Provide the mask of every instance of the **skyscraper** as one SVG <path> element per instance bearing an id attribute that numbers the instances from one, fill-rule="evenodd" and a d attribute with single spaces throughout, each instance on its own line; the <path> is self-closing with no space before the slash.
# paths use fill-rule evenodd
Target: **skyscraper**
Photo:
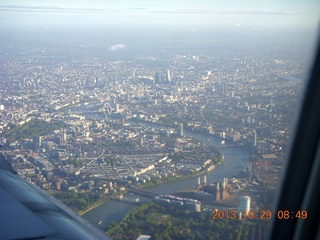
<path id="1" fill-rule="evenodd" d="M 66 145 L 67 136 L 66 131 L 64 128 L 61 132 L 60 139 L 60 144 L 62 145 Z"/>
<path id="2" fill-rule="evenodd" d="M 184 135 L 183 129 L 183 125 L 181 122 L 178 126 L 178 136 L 183 137 Z"/>
<path id="3" fill-rule="evenodd" d="M 36 148 L 37 148 L 41 147 L 42 143 L 42 140 L 40 136 L 36 136 L 34 137 L 33 138 L 33 143 Z"/>
<path id="4" fill-rule="evenodd" d="M 155 83 L 157 84 L 161 83 L 161 74 L 158 72 L 156 72 L 155 75 Z"/>
<path id="5" fill-rule="evenodd" d="M 166 75 L 166 80 L 169 82 L 171 82 L 171 75 L 170 70 L 167 70 Z"/>
<path id="6" fill-rule="evenodd" d="M 256 147 L 257 145 L 257 135 L 255 130 L 253 130 L 253 146 Z"/>

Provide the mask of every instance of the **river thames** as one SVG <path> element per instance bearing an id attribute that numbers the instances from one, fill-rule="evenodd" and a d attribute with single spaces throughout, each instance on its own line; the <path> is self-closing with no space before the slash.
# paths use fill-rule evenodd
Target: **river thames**
<path id="1" fill-rule="evenodd" d="M 239 146 L 229 145 L 227 144 L 220 148 L 220 152 L 224 155 L 225 161 L 223 165 L 218 166 L 212 171 L 200 175 L 201 180 L 202 182 L 205 174 L 207 177 L 207 184 L 225 178 L 231 178 L 238 174 L 246 166 L 250 159 L 250 153 L 243 147 Z M 118 221 L 122 219 L 128 211 L 137 206 L 137 205 L 130 203 L 122 202 L 114 200 L 111 200 L 85 213 L 82 217 L 93 225 L 103 230 L 111 221 Z M 179 180 L 172 182 L 164 183 L 143 189 L 145 190 L 159 194 L 166 194 L 173 193 L 180 190 L 191 189 L 195 189 L 199 177 L 197 176 L 186 179 Z M 191 136 L 202 141 L 206 142 L 209 140 L 214 146 L 220 146 L 221 140 L 215 137 L 202 135 L 203 134 L 196 134 L 185 130 L 185 136 Z M 165 128 L 163 127 L 151 126 L 155 128 Z M 147 199 L 139 197 L 142 201 Z"/>

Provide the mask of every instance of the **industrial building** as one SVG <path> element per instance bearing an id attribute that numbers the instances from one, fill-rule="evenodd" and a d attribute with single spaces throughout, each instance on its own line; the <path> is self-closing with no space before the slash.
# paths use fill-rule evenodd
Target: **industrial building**
<path id="1" fill-rule="evenodd" d="M 206 180 L 206 176 L 204 176 L 203 180 L 204 178 L 203 184 L 201 184 L 200 179 L 200 177 L 198 177 L 198 179 L 197 190 L 201 190 L 214 196 L 215 201 L 219 201 L 224 200 L 229 198 L 229 193 L 226 187 L 227 185 L 227 180 L 225 177 L 222 183 L 218 182 L 207 184 Z M 221 186 L 222 184 L 222 188 Z"/>

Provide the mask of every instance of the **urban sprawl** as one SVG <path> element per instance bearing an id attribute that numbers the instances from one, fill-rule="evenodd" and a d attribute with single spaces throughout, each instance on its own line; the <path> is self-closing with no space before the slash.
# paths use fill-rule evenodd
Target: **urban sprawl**
<path id="1" fill-rule="evenodd" d="M 162 49 L 152 55 L 138 52 L 125 55 L 126 48 L 112 49 L 97 57 L 80 55 L 86 49 L 80 49 L 78 54 L 65 57 L 62 51 L 32 47 L 24 55 L 9 47 L 2 51 L 0 82 L 0 140 L 5 147 L 2 151 L 20 175 L 37 186 L 47 190 L 68 190 L 112 194 L 120 199 L 118 193 L 128 188 L 133 188 L 172 179 L 212 170 L 219 164 L 224 164 L 224 157 L 219 150 L 224 147 L 244 147 L 251 155 L 250 163 L 232 179 L 225 179 L 219 188 L 219 183 L 194 184 L 199 196 L 196 200 L 182 200 L 189 203 L 196 201 L 199 212 L 198 200 L 207 195 L 218 201 L 224 200 L 222 195 L 227 199 L 241 189 L 247 189 L 245 195 L 253 196 L 257 205 L 263 204 L 257 193 L 272 191 L 276 188 L 280 172 L 284 164 L 302 87 L 305 81 L 306 61 L 298 51 L 283 51 L 283 46 L 271 46 L 267 49 L 222 48 L 218 50 L 182 49 L 176 52 Z M 179 197 L 159 196 L 157 201 L 180 203 L 171 199 L 193 199 L 192 195 L 185 194 Z M 193 138 L 192 133 L 215 137 L 219 144 Z M 217 191 L 223 190 L 227 193 L 217 196 Z"/>

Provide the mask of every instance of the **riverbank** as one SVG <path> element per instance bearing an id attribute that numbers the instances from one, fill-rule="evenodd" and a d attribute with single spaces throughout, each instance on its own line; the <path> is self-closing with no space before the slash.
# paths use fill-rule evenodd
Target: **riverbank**
<path id="1" fill-rule="evenodd" d="M 150 183 L 148 184 L 146 184 L 137 188 L 140 188 L 138 189 L 151 187 L 155 186 L 168 183 L 191 178 L 213 171 L 215 169 L 216 165 L 212 165 L 207 169 L 203 171 L 199 171 L 190 175 L 182 175 L 173 179 L 168 179 L 164 181 L 157 183 L 148 182 Z M 77 211 L 78 216 L 82 216 L 87 213 L 104 204 L 111 200 L 109 198 L 108 200 L 97 203 L 91 206 L 85 210 L 81 211 Z M 114 199 L 112 200 L 116 200 L 118 199 Z"/>
<path id="2" fill-rule="evenodd" d="M 141 189 L 146 188 L 163 184 L 177 181 L 194 177 L 199 176 L 206 173 L 213 171 L 215 169 L 216 165 L 212 165 L 207 169 L 204 170 L 191 173 L 192 174 L 183 175 L 168 177 L 164 179 L 159 179 L 159 182 L 153 183 L 155 182 L 150 181 L 146 183 L 142 184 L 141 184 L 136 188 Z"/>
<path id="3" fill-rule="evenodd" d="M 109 198 L 108 200 L 102 201 L 98 203 L 94 204 L 85 210 L 81 211 L 77 211 L 77 213 L 80 217 L 81 216 L 98 207 L 108 202 L 109 200 L 110 202 Z"/>

